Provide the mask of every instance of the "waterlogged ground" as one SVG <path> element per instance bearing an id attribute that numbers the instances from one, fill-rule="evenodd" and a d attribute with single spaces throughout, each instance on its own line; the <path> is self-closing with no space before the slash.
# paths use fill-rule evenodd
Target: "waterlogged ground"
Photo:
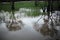
<path id="1" fill-rule="evenodd" d="M 34 17 L 29 17 L 24 14 L 29 11 L 31 12 L 31 9 L 21 8 L 22 9 L 18 9 L 20 10 L 15 12 L 15 16 L 17 20 L 22 20 L 23 24 L 24 22 L 24 28 L 23 26 L 21 30 L 13 31 L 9 31 L 7 28 L 5 23 L 1 23 L 0 26 L 0 39 L 3 40 L 44 40 L 46 38 L 44 37 L 40 34 L 40 33 L 36 31 L 33 27 L 34 22 L 35 22 L 42 16 Z M 3 17 L 3 20 L 4 18 L 3 16 L 5 16 L 5 18 L 6 19 L 8 20 L 10 16 L 9 12 L 6 12 L 2 11 L 1 15 L 3 15 L 0 17 Z M 40 23 L 43 24 L 43 20 L 41 18 Z M 2 13 L 3 13 L 4 14 L 2 14 Z"/>
<path id="2" fill-rule="evenodd" d="M 22 40 L 43 40 L 45 38 L 38 32 L 34 30 L 36 29 L 33 29 L 33 22 L 35 22 L 38 18 L 39 17 L 33 18 L 29 17 L 31 18 L 25 17 L 27 18 L 21 18 L 21 19 L 23 22 L 24 23 L 24 27 L 20 30 L 16 31 L 8 31 L 8 29 L 6 27 L 5 23 L 1 23 L 0 26 L 0 38 L 3 38 L 5 40 L 5 39 L 8 40 L 19 40 L 17 39 Z M 43 22 L 43 21 L 44 20 L 40 21 Z"/>
<path id="3" fill-rule="evenodd" d="M 47 36 L 43 36 L 41 33 L 36 31 L 33 26 L 35 22 L 37 22 L 38 19 L 42 16 L 42 17 L 39 21 L 38 23 L 40 24 L 40 28 L 44 22 L 43 21 L 44 16 L 41 15 L 36 17 L 30 17 L 26 16 L 24 12 L 25 11 L 29 11 L 29 9 L 27 9 L 21 8 L 20 11 L 16 11 L 15 14 L 16 19 L 18 20 L 22 20 L 22 21 L 24 25 L 21 30 L 13 31 L 9 31 L 6 26 L 6 25 L 2 20 L 2 23 L 0 23 L 0 39 L 3 40 L 44 40 L 48 38 Z M 5 16 L 5 19 L 9 20 L 8 19 L 10 15 L 11 14 L 7 14 L 10 12 L 2 12 Z M 2 16 L 0 17 L 3 17 L 4 20 L 4 17 Z M 41 12 L 43 12 L 42 9 Z M 57 34 L 59 34 L 60 35 L 59 33 L 60 33 L 60 32 Z M 31 11 L 32 10 L 30 10 L 30 11 Z M 20 15 L 20 13 L 21 13 L 21 14 Z M 2 14 L 1 13 L 1 15 L 2 15 Z M 46 16 L 46 18 L 47 18 L 47 17 Z M 38 27 L 37 26 L 37 28 L 38 28 Z M 23 11 L 23 10 L 24 10 L 24 11 Z"/>

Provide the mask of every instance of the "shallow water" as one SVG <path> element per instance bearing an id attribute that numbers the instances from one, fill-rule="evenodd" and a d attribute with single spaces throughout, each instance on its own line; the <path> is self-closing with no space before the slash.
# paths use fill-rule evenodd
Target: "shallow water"
<path id="1" fill-rule="evenodd" d="M 21 18 L 22 22 L 23 20 L 24 26 L 21 30 L 15 31 L 8 31 L 7 27 L 6 29 L 6 24 L 5 23 L 1 23 L 0 26 L 0 34 L 3 39 L 10 40 L 18 40 L 16 39 L 23 40 L 43 40 L 43 36 L 38 32 L 34 30 L 36 29 L 33 29 L 33 23 L 31 23 L 36 21 L 36 17 L 35 19 L 31 18 Z"/>
<path id="2" fill-rule="evenodd" d="M 20 12 L 21 10 L 20 8 L 20 11 L 15 12 L 16 13 L 15 16 L 17 17 L 18 15 L 19 19 L 18 17 L 17 20 L 22 20 L 23 24 L 24 22 L 24 28 L 23 26 L 21 30 L 13 31 L 9 31 L 6 26 L 6 24 L 2 22 L 1 24 L 0 22 L 0 39 L 3 40 L 44 40 L 49 37 L 45 36 L 44 37 L 41 33 L 36 31 L 33 27 L 34 23 L 41 17 L 41 15 L 36 17 L 25 17 L 24 14 L 26 13 L 23 13 L 23 17 L 20 18 Z M 39 22 L 40 26 L 44 23 L 43 20 L 44 17 L 43 17 L 39 20 L 38 24 Z M 10 18 L 8 17 L 5 15 L 7 19 Z M 60 35 L 60 30 L 58 34 L 59 35 Z M 2 12 L 5 13 L 6 15 L 6 12 Z M 8 16 L 10 16 L 9 14 Z M 25 8 L 25 10 L 26 10 L 26 9 Z M 28 9 L 27 8 L 27 10 L 28 10 Z M 23 10 L 22 9 L 22 11 L 23 11 Z M 31 11 L 31 10 L 30 9 L 30 11 Z M 8 12 L 7 11 L 7 13 L 8 13 Z M 59 37 L 60 37 L 60 36 L 59 36 Z"/>

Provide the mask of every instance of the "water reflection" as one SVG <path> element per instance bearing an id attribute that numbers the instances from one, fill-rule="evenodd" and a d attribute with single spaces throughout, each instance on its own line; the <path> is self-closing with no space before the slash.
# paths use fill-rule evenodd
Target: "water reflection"
<path id="1" fill-rule="evenodd" d="M 55 29 L 58 27 L 56 26 L 54 26 L 54 30 L 53 28 L 52 30 L 51 21 L 49 23 L 48 19 L 44 19 L 43 21 L 45 22 L 43 24 L 35 23 L 34 24 L 34 29 L 38 32 L 42 34 L 43 36 L 47 36 L 48 40 L 50 39 L 51 40 L 57 40 L 58 39 L 59 40 L 59 38 L 57 38 L 58 36 L 59 31 L 58 33 L 59 30 Z M 42 25 L 42 26 L 41 27 L 41 25 Z M 59 33 L 59 35 L 60 35 L 60 34 Z"/>
<path id="2" fill-rule="evenodd" d="M 10 39 L 14 39 L 14 40 L 20 39 L 20 40 L 28 40 L 31 39 L 31 40 L 45 40 L 45 38 L 48 38 L 48 40 L 50 39 L 50 40 L 54 40 L 56 37 L 54 38 L 53 37 L 51 38 L 50 36 L 53 36 L 54 35 L 54 32 L 52 31 L 53 30 L 48 28 L 48 23 L 47 23 L 49 21 L 43 22 L 43 16 L 42 19 L 39 21 L 39 23 L 36 24 L 33 24 L 33 22 L 36 22 L 38 18 L 39 19 L 41 17 L 41 15 L 36 17 L 29 17 L 27 16 L 26 18 L 25 15 L 23 15 L 23 17 L 21 19 L 19 14 L 21 13 L 21 12 L 16 12 L 17 15 L 14 16 L 18 16 L 19 18 L 16 17 L 16 21 L 11 22 L 11 19 L 9 19 L 9 17 L 10 15 L 9 12 L 6 13 L 6 12 L 4 12 L 5 17 L 4 16 L 2 20 L 6 20 L 0 24 L 0 34 L 2 36 L 2 39 L 6 40 L 5 39 L 11 40 Z M 60 33 L 57 34 L 60 35 Z M 23 9 L 22 11 L 25 10 Z M 33 27 L 33 25 L 35 26 Z M 25 27 L 23 28 L 23 26 Z M 49 35 L 49 38 L 48 35 Z M 23 12 L 22 12 L 24 14 Z M 9 30 L 11 30 L 9 31 Z M 60 36 L 59 37 L 60 38 Z M 25 9 L 26 10 L 26 9 Z M 28 9 L 27 10 L 28 10 Z M 31 11 L 31 10 L 30 10 Z M 8 15 L 8 16 L 7 16 Z M 19 15 L 19 16 L 18 15 Z M 1 16 L 2 17 L 2 16 Z M 20 18 L 20 19 L 19 18 Z M 5 23 L 5 24 L 4 24 Z M 25 24 L 25 25 L 24 24 Z M 21 30 L 20 30 L 21 29 Z M 5 39 L 4 38 L 5 38 Z M 53 38 L 53 39 L 52 38 Z"/>
<path id="3" fill-rule="evenodd" d="M 14 22 L 14 20 L 11 22 L 12 21 L 6 22 L 6 25 L 9 30 L 10 31 L 14 31 L 22 29 L 20 28 L 24 26 L 22 26 L 23 24 L 23 23 L 20 19 L 20 21 L 15 20 Z"/>
<path id="4" fill-rule="evenodd" d="M 26 40 L 24 39 L 28 40 L 31 39 L 32 40 L 37 39 L 35 40 L 40 40 L 41 39 L 42 40 L 42 36 L 33 29 L 32 25 L 32 21 L 36 21 L 32 18 L 21 18 L 21 19 L 25 25 L 24 24 L 24 28 L 23 26 L 22 29 L 18 31 L 7 31 L 7 30 L 6 26 L 2 23 L 2 25 L 0 25 L 1 26 L 0 29 L 1 34 L 0 35 L 2 34 L 2 38 L 5 40 L 6 39 L 7 40 L 11 40 L 9 39 L 14 40 L 20 40 L 18 39 L 22 40 Z M 2 31 L 2 32 L 1 33 L 1 31 Z"/>

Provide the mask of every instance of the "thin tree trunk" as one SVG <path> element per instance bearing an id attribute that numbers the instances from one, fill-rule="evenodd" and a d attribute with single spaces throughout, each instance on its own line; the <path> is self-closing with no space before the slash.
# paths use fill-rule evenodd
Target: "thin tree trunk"
<path id="1" fill-rule="evenodd" d="M 47 13 L 48 16 L 48 20 L 50 17 L 50 1 L 48 0 L 48 4 L 47 9 L 48 15 Z"/>
<path id="2" fill-rule="evenodd" d="M 35 6 L 38 6 L 38 0 L 35 0 Z"/>
<path id="3" fill-rule="evenodd" d="M 11 2 L 12 8 L 11 6 L 12 12 L 12 19 L 15 19 L 14 12 L 14 8 L 15 10 L 14 5 L 14 1 Z"/>
<path id="4" fill-rule="evenodd" d="M 2 8 L 2 2 L 0 0 L 0 12 Z"/>

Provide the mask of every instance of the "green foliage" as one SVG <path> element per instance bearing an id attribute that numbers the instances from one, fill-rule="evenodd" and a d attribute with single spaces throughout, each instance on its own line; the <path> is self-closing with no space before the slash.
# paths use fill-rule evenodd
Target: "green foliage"
<path id="1" fill-rule="evenodd" d="M 14 7 L 15 5 L 15 10 L 19 10 L 19 8 L 33 8 L 31 9 L 35 8 L 35 2 L 33 1 L 22 1 L 24 2 L 21 1 L 19 2 L 15 2 Z M 11 3 L 7 2 L 7 3 L 0 5 L 2 6 L 2 10 L 9 11 L 11 11 Z M 46 3 L 42 2 L 38 2 L 38 5 L 41 9 L 44 5 L 44 3 L 46 7 L 47 1 Z"/>
<path id="2" fill-rule="evenodd" d="M 41 14 L 38 12 L 34 12 L 33 11 L 32 16 L 36 17 L 34 16 L 39 16 Z"/>
<path id="3" fill-rule="evenodd" d="M 35 11 L 28 12 L 26 15 L 35 17 L 36 16 L 42 15 L 40 11 L 39 12 L 39 8 L 35 9 L 37 8 L 33 9 L 31 9 Z"/>
<path id="4" fill-rule="evenodd" d="M 16 10 L 18 10 L 20 8 L 33 8 L 34 6 L 34 2 L 30 1 L 32 2 L 22 1 L 24 2 L 16 2 L 15 5 Z"/>
<path id="5" fill-rule="evenodd" d="M 38 6 L 41 8 L 43 8 L 47 6 L 49 4 L 46 2 L 38 2 Z"/>
<path id="6" fill-rule="evenodd" d="M 34 1 L 22 1 L 24 2 L 21 1 L 19 2 L 15 2 L 14 7 L 15 5 L 15 11 L 19 10 L 19 8 L 30 8 L 36 10 L 31 12 L 27 12 L 25 13 L 29 16 L 37 16 L 41 15 L 41 11 L 40 13 L 39 9 L 44 7 L 44 5 L 47 6 L 47 2 L 40 2 L 39 0 L 38 5 L 36 8 L 35 3 Z M 11 11 L 11 5 L 8 1 L 8 3 L 2 5 L 2 10 L 9 11 Z"/>
<path id="7" fill-rule="evenodd" d="M 11 5 L 8 1 L 8 3 L 5 3 L 1 4 L 1 9 L 7 11 L 11 11 Z"/>

